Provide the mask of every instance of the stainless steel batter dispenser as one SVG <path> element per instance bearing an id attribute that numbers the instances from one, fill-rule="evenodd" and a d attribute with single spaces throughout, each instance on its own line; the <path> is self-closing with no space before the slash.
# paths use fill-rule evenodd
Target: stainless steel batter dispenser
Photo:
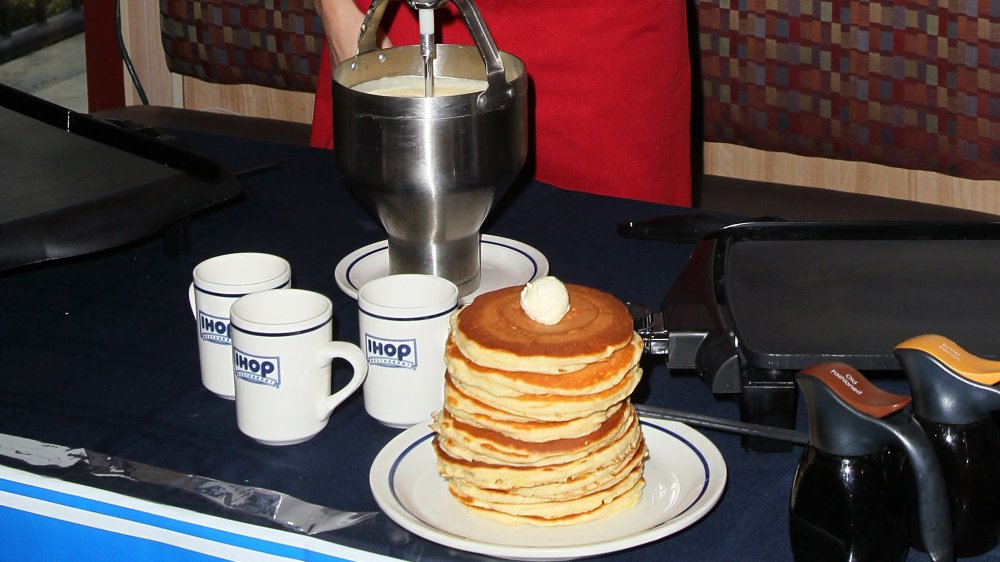
<path id="1" fill-rule="evenodd" d="M 338 166 L 351 188 L 378 217 L 387 232 L 390 273 L 429 273 L 454 281 L 463 296 L 474 292 L 480 281 L 480 229 L 489 211 L 522 169 L 527 153 L 526 72 L 522 60 L 498 50 L 473 0 L 452 0 L 469 30 L 476 46 L 437 44 L 433 65 L 427 65 L 427 46 L 412 45 L 378 50 L 376 32 L 389 0 L 374 0 L 362 24 L 357 55 L 338 64 L 333 72 L 334 147 Z M 433 69 L 433 78 L 448 77 L 485 80 L 486 90 L 467 94 L 429 97 L 402 97 L 365 93 L 351 88 L 361 83 L 389 76 L 423 76 L 425 67 Z M 410 6 L 427 9 L 445 6 L 446 0 L 410 0 Z"/>

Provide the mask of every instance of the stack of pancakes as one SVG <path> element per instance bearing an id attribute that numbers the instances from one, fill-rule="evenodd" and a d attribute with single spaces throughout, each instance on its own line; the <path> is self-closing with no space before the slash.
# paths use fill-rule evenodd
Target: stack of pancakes
<path id="1" fill-rule="evenodd" d="M 434 428 L 439 473 L 448 480 L 450 492 L 472 511 L 501 522 L 543 525 L 565 525 L 590 521 L 628 509 L 639 502 L 644 484 L 643 465 L 647 454 L 638 419 L 629 399 L 643 372 L 638 365 L 643 343 L 633 330 L 633 322 L 625 306 L 611 295 L 584 286 L 568 285 L 570 309 L 558 323 L 549 326 L 532 320 L 521 308 L 519 297 L 522 287 L 512 287 L 483 294 L 455 315 L 446 349 L 447 375 L 443 410 L 435 415 Z"/>

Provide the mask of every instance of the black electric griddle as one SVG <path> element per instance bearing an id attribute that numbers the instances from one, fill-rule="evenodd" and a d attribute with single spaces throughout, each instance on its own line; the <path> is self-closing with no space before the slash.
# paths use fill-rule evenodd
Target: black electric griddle
<path id="1" fill-rule="evenodd" d="M 937 333 L 950 338 L 977 355 L 996 359 L 1000 353 L 1000 222 L 794 222 L 769 221 L 736 224 L 720 228 L 697 243 L 689 262 L 662 302 L 662 321 L 670 369 L 695 369 L 715 394 L 739 394 L 742 420 L 782 427 L 794 427 L 797 396 L 793 375 L 800 369 L 818 363 L 841 360 L 863 371 L 894 373 L 901 370 L 892 352 L 897 343 L 921 333 Z"/>
<path id="2" fill-rule="evenodd" d="M 187 234 L 180 230 L 191 214 L 240 196 L 241 188 L 233 176 L 211 161 L 164 139 L 71 110 L 0 84 L 0 270 L 103 250 L 175 228 L 176 245 L 168 251 L 182 253 Z"/>

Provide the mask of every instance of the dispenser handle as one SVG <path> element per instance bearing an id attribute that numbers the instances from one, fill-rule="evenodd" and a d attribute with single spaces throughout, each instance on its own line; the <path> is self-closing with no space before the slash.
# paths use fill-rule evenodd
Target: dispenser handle
<path id="1" fill-rule="evenodd" d="M 358 46 L 358 55 L 374 51 L 378 49 L 378 29 L 389 0 L 372 0 L 363 20 L 359 33 Z"/>
<path id="2" fill-rule="evenodd" d="M 932 445 L 920 425 L 906 412 L 887 418 L 885 426 L 895 435 L 897 441 L 906 451 L 916 483 L 918 511 L 921 535 L 924 547 L 933 561 L 951 561 L 955 559 L 949 500 L 949 493 L 946 486 L 942 467 Z"/>
<path id="3" fill-rule="evenodd" d="M 477 97 L 477 104 L 480 110 L 486 111 L 503 107 L 514 97 L 515 93 L 508 82 L 501 54 L 484 22 L 480 12 L 473 0 L 405 0 L 412 6 L 423 9 L 439 8 L 449 1 L 456 5 L 484 62 L 486 73 L 487 88 Z M 383 17 L 388 0 L 373 0 L 362 23 L 358 42 L 358 55 L 378 50 L 377 37 L 379 25 Z"/>
<path id="4" fill-rule="evenodd" d="M 507 82 L 504 65 L 498 48 L 485 24 L 477 6 L 473 0 L 450 0 L 458 7 L 473 40 L 480 52 L 485 64 L 487 79 L 487 89 L 477 98 L 477 104 L 480 109 L 485 111 L 505 106 L 514 96 L 514 92 Z"/>

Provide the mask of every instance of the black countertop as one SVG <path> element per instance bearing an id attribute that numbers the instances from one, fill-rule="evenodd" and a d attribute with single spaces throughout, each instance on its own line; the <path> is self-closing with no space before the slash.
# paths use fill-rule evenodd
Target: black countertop
<path id="1" fill-rule="evenodd" d="M 177 134 L 194 149 L 222 163 L 242 180 L 243 198 L 193 219 L 190 255 L 165 257 L 160 239 L 151 238 L 109 251 L 0 273 L 0 348 L 5 366 L 0 393 L 0 432 L 68 446 L 85 448 L 184 473 L 281 491 L 312 503 L 356 511 L 378 510 L 368 486 L 368 469 L 377 452 L 400 431 L 382 426 L 365 414 L 360 392 L 338 409 L 324 432 L 304 444 L 267 448 L 238 432 L 233 403 L 215 397 L 200 384 L 195 324 L 186 297 L 193 267 L 207 257 L 241 250 L 278 254 L 291 262 L 294 286 L 330 296 L 335 308 L 335 337 L 355 342 L 358 331 L 355 301 L 337 289 L 333 273 L 337 262 L 351 251 L 385 237 L 381 227 L 340 181 L 331 152 L 289 145 L 181 132 Z M 616 230 L 619 221 L 682 212 L 676 208 L 570 192 L 530 181 L 514 187 L 489 219 L 482 232 L 531 244 L 549 258 L 550 272 L 565 281 L 594 286 L 622 299 L 657 306 L 689 257 L 692 245 L 618 238 Z M 791 560 L 786 518 L 789 492 L 800 449 L 775 453 L 744 453 L 737 435 L 704 431 L 723 454 L 730 474 L 721 502 L 703 520 L 663 540 L 603 557 L 609 560 Z M 645 358 L 645 376 L 634 397 L 635 401 L 733 419 L 739 416 L 737 404 L 714 396 L 694 373 L 668 372 L 661 359 Z M 361 524 L 318 536 L 346 545 L 411 560 L 469 559 L 470 555 L 437 545 L 410 534 L 382 514 Z M 120 490 L 214 514 L 214 507 L 195 499 L 143 489 Z M 911 551 L 912 560 L 927 558 Z"/>

